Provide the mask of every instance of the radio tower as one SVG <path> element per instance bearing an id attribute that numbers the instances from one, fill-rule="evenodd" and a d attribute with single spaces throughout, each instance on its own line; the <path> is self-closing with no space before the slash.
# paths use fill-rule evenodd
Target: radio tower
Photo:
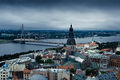
<path id="1" fill-rule="evenodd" d="M 25 40 L 24 31 L 24 27 L 22 23 L 21 35 L 21 44 L 25 44 Z"/>

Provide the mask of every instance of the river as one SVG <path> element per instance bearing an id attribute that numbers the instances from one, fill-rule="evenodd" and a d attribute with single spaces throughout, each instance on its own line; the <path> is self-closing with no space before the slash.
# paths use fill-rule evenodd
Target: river
<path id="1" fill-rule="evenodd" d="M 38 45 L 34 45 L 31 43 L 24 44 L 14 43 L 6 43 L 4 44 L 0 44 L 0 56 L 6 54 L 12 54 L 21 52 L 25 52 L 31 50 L 43 50 L 47 48 L 52 48 L 58 45 L 50 45 L 43 43 L 45 44 L 41 43 L 37 44 Z M 108 37 L 94 37 L 94 41 L 95 40 L 99 42 L 109 42 L 120 41 L 120 36 L 112 36 Z M 87 43 L 92 41 L 92 38 L 90 37 L 86 37 L 88 38 L 76 38 L 76 42 L 79 43 Z M 67 39 L 45 39 L 41 41 L 55 42 L 66 43 Z"/>

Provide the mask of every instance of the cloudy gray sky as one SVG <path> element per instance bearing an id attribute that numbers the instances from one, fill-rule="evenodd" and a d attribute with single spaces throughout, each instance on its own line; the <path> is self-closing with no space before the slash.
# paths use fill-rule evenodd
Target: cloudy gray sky
<path id="1" fill-rule="evenodd" d="M 120 0 L 0 0 L 0 29 L 19 29 L 22 23 L 24 25 L 26 29 L 53 30 L 66 30 L 68 29 L 70 24 L 73 24 L 74 29 L 77 30 L 120 30 Z"/>

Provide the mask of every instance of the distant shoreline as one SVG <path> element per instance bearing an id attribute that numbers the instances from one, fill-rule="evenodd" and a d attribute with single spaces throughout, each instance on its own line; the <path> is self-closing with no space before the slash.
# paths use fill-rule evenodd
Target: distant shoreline
<path id="1" fill-rule="evenodd" d="M 11 43 L 13 41 L 9 40 L 0 39 L 0 44 Z"/>
<path id="2" fill-rule="evenodd" d="M 1 56 L 0 57 L 0 61 L 13 59 L 17 58 L 21 55 L 27 54 L 35 52 L 41 51 L 43 50 L 29 50 L 29 51 L 17 53 L 11 54 L 5 54 Z M 58 48 L 47 48 L 44 50 L 56 50 Z M 6 58 L 7 57 L 9 58 Z"/>
<path id="3" fill-rule="evenodd" d="M 19 58 L 20 55 L 28 54 L 34 52 L 41 51 L 39 50 L 34 51 L 36 50 L 31 50 L 29 51 L 23 52 L 11 54 L 6 54 L 2 56 L 0 56 L 0 61 L 8 60 L 12 59 Z"/>

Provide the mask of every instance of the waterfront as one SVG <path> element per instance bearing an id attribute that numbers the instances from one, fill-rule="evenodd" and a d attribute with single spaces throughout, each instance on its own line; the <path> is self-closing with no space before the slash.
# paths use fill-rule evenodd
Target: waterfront
<path id="1" fill-rule="evenodd" d="M 38 45 L 35 45 L 31 43 L 24 44 L 14 43 L 6 43 L 4 44 L 0 44 L 0 56 L 6 54 L 12 54 L 21 52 L 25 52 L 31 50 L 43 50 L 47 48 L 50 48 L 58 46 L 56 45 L 58 44 L 54 45 L 56 44 L 53 45 L 49 44 L 38 43 L 40 44 L 34 43 Z M 99 42 L 109 42 L 120 41 L 120 37 L 118 36 L 111 36 L 109 37 L 94 37 L 94 41 L 95 40 Z M 92 38 L 90 37 L 86 37 L 88 38 L 77 38 L 76 41 L 78 43 L 87 43 L 92 41 Z M 67 39 L 45 39 L 41 41 L 57 42 L 66 43 Z"/>
<path id="2" fill-rule="evenodd" d="M 75 39 L 77 43 L 88 43 L 92 42 L 92 39 L 96 41 L 101 43 L 105 42 L 109 42 L 120 41 L 120 36 L 110 36 L 108 37 L 93 37 L 95 38 L 91 37 L 79 38 L 77 38 Z M 45 39 L 41 41 L 53 42 L 57 42 L 60 43 L 58 42 L 62 43 L 66 43 L 67 39 Z"/>

